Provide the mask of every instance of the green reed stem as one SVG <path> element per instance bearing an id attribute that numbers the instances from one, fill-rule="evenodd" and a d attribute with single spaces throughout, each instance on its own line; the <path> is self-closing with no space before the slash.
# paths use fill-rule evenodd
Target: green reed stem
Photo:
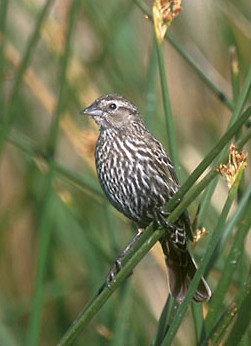
<path id="1" fill-rule="evenodd" d="M 174 127 L 170 101 L 169 96 L 167 81 L 166 77 L 164 60 L 163 58 L 161 41 L 157 38 L 157 34 L 155 32 L 157 54 L 158 58 L 159 69 L 161 85 L 162 94 L 164 109 L 167 131 L 167 137 L 170 157 L 175 169 L 177 174 L 179 173 L 178 153 Z"/>
<path id="2" fill-rule="evenodd" d="M 70 51 L 70 42 L 72 34 L 74 21 L 77 9 L 78 1 L 73 1 L 67 30 L 65 48 L 64 54 L 62 58 L 60 78 L 60 87 L 57 106 L 51 127 L 48 143 L 48 154 L 49 158 L 48 167 L 48 173 L 46 177 L 45 188 L 45 193 L 42 206 L 41 217 L 38 233 L 40 238 L 39 241 L 39 253 L 36 279 L 33 305 L 32 307 L 31 318 L 29 323 L 26 341 L 26 345 L 33 346 L 38 345 L 42 311 L 44 290 L 44 279 L 48 256 L 51 229 L 50 224 L 50 214 L 51 198 L 53 194 L 53 189 L 52 184 L 56 171 L 54 157 L 56 149 L 59 132 L 59 121 L 62 110 L 64 97 L 66 72 Z"/>
<path id="3" fill-rule="evenodd" d="M 47 0 L 38 17 L 34 31 L 31 37 L 28 42 L 25 53 L 17 71 L 17 73 L 15 81 L 10 98 L 8 107 L 3 117 L 3 121 L 0 130 L 0 156 L 3 149 L 4 144 L 7 138 L 7 135 L 9 131 L 9 127 L 12 119 L 15 114 L 17 107 L 17 98 L 25 71 L 26 71 L 36 44 L 40 37 L 40 31 L 49 9 L 51 5 L 54 0 Z"/>

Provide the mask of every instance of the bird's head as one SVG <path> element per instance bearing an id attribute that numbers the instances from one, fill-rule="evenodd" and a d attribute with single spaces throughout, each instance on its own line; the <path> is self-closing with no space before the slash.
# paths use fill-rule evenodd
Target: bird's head
<path id="1" fill-rule="evenodd" d="M 97 99 L 88 107 L 82 110 L 80 114 L 85 114 L 91 116 L 95 121 L 101 130 L 109 129 L 111 128 L 118 129 L 125 128 L 133 123 L 137 123 L 144 124 L 142 118 L 135 105 L 126 99 L 119 95 L 115 94 L 108 94 L 102 96 Z"/>

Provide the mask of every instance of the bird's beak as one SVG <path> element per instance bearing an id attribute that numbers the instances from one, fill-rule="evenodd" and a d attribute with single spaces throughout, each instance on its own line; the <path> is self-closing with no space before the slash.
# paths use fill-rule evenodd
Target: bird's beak
<path id="1" fill-rule="evenodd" d="M 81 111 L 80 110 L 80 114 L 85 114 L 89 116 L 101 116 L 103 115 L 103 111 L 98 107 L 97 106 L 94 102 L 92 105 L 86 108 Z"/>

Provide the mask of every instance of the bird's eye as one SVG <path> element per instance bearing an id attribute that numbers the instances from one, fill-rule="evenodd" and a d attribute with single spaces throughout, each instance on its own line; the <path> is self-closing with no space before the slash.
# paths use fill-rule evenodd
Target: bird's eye
<path id="1" fill-rule="evenodd" d="M 117 107 L 115 103 L 111 103 L 109 106 L 109 107 L 111 110 L 115 110 Z"/>

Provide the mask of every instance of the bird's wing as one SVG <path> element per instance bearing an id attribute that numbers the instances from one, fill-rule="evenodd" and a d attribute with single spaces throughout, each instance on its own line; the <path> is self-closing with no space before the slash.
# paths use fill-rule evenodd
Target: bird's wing
<path id="1" fill-rule="evenodd" d="M 153 163 L 155 166 L 159 174 L 166 179 L 166 183 L 170 186 L 171 190 L 170 193 L 170 197 L 178 190 L 180 186 L 178 180 L 175 170 L 166 151 L 163 146 L 155 137 L 150 134 L 151 135 L 146 137 L 146 143 L 152 150 Z"/>
<path id="2" fill-rule="evenodd" d="M 178 180 L 175 170 L 166 151 L 162 145 L 155 137 L 150 134 L 150 136 L 147 136 L 147 141 L 148 147 L 153 148 L 154 165 L 159 174 L 160 174 L 167 184 L 169 188 L 168 194 L 168 198 L 171 198 L 178 190 L 180 186 Z M 191 223 L 189 215 L 186 209 L 181 216 L 179 220 L 185 223 L 186 233 L 190 240 L 193 240 L 193 235 Z"/>

